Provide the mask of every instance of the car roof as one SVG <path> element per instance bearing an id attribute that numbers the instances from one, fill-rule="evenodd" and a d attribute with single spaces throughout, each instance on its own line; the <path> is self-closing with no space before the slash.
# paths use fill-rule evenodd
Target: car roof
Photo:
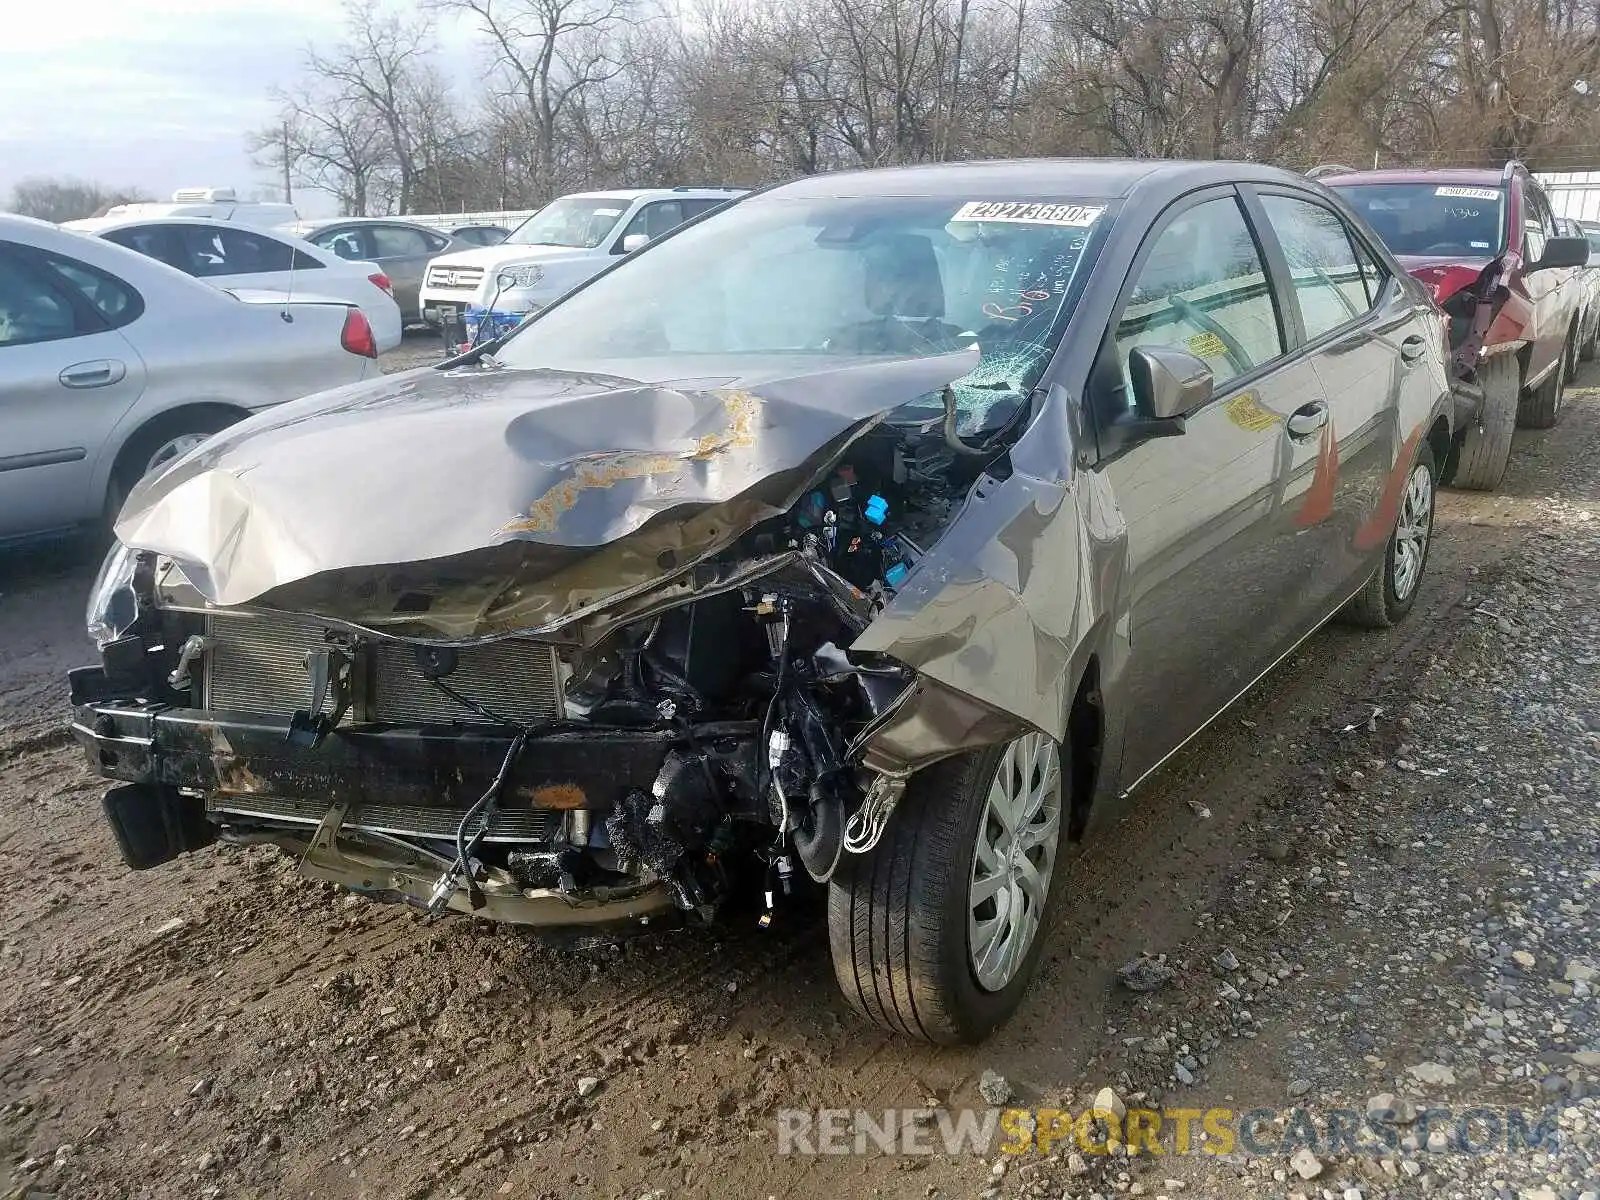
<path id="1" fill-rule="evenodd" d="M 1475 168 L 1444 168 L 1440 169 L 1388 169 L 1351 172 L 1320 177 L 1318 181 L 1332 187 L 1378 184 L 1452 184 L 1482 187 L 1499 187 L 1503 181 L 1503 172 L 1499 169 Z"/>
<path id="2" fill-rule="evenodd" d="M 569 193 L 557 199 L 605 199 L 631 202 L 642 198 L 655 197 L 687 196 L 696 198 L 741 195 L 747 192 L 748 188 L 714 185 L 702 185 L 668 188 L 611 189 Z"/>
<path id="3" fill-rule="evenodd" d="M 248 223 L 205 216 L 180 216 L 151 217 L 123 216 L 88 219 L 63 223 L 64 228 L 97 233 L 129 227 L 199 225 L 225 230 L 252 232 L 293 240 L 293 235 L 282 228 L 263 227 Z"/>
<path id="4" fill-rule="evenodd" d="M 360 216 L 346 216 L 315 219 L 299 222 L 298 227 L 311 231 L 339 225 L 356 225 L 389 224 L 405 226 L 437 233 L 442 230 L 413 221 L 404 216 L 380 216 L 376 217 Z"/>
<path id="5" fill-rule="evenodd" d="M 1051 158 L 974 161 L 846 171 L 805 177 L 770 189 L 766 194 L 788 197 L 853 197 L 908 196 L 962 199 L 979 192 L 984 199 L 1013 193 L 1020 199 L 1044 197 L 1108 200 L 1127 198 L 1136 190 L 1157 187 L 1177 192 L 1210 185 L 1236 182 L 1293 183 L 1302 186 L 1314 182 L 1279 168 L 1244 162 L 1217 161 Z"/>

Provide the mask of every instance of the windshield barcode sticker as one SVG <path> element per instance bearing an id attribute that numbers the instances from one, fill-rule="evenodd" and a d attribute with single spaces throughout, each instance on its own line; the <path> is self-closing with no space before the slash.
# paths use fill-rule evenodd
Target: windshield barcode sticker
<path id="1" fill-rule="evenodd" d="M 1093 225 L 1104 212 L 1104 206 L 1086 206 L 1077 204 L 1016 202 L 973 202 L 964 203 L 950 219 L 951 223 L 960 222 L 991 222 L 1033 224 L 1086 228 Z"/>
<path id="2" fill-rule="evenodd" d="M 1487 200 L 1498 200 L 1500 195 L 1497 189 L 1489 188 L 1446 186 L 1436 188 L 1435 195 L 1439 197 Z"/>

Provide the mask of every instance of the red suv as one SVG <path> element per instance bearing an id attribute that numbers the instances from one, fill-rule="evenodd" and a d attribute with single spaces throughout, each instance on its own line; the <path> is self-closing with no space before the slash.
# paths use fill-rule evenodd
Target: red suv
<path id="1" fill-rule="evenodd" d="M 1584 239 L 1560 236 L 1548 199 L 1522 163 L 1510 162 L 1500 171 L 1477 169 L 1357 171 L 1325 167 L 1312 173 L 1360 214 L 1413 276 L 1428 286 L 1450 318 L 1454 370 L 1459 381 L 1456 446 L 1445 465 L 1444 480 L 1461 487 L 1492 490 L 1503 476 L 1515 426 L 1550 427 L 1558 418 L 1565 384 L 1579 353 L 1580 273 L 1589 253 Z"/>

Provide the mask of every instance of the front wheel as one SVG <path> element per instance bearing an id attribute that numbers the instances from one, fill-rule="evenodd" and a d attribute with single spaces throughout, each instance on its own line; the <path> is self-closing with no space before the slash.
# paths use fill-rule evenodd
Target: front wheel
<path id="1" fill-rule="evenodd" d="M 947 759 L 914 775 L 875 849 L 863 855 L 845 855 L 829 884 L 829 928 L 834 968 L 845 995 L 863 1016 L 889 1029 L 942 1045 L 981 1041 L 1016 1011 L 1037 963 L 1052 904 L 1052 882 L 1062 841 L 1065 766 L 1057 743 L 1033 731 L 1008 744 Z"/>
<path id="2" fill-rule="evenodd" d="M 1460 436 L 1445 467 L 1444 482 L 1463 489 L 1492 491 L 1499 485 L 1508 463 L 1516 424 L 1522 381 L 1520 364 L 1515 354 L 1503 353 L 1489 359 L 1479 368 L 1478 375 L 1484 396 L 1482 409 L 1475 420 Z"/>
<path id="3" fill-rule="evenodd" d="M 1364 588 L 1348 605 L 1343 615 L 1350 623 L 1367 628 L 1388 628 L 1406 616 L 1416 603 L 1430 548 L 1436 490 L 1433 455 L 1424 444 L 1401 496 L 1398 518 L 1382 563 L 1377 567 Z"/>

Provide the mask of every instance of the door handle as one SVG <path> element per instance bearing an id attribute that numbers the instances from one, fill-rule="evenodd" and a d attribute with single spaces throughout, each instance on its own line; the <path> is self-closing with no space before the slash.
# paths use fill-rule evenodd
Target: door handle
<path id="1" fill-rule="evenodd" d="M 65 387 L 75 389 L 87 389 L 108 386 L 121 381 L 126 375 L 125 363 L 117 360 L 98 360 L 74 364 L 63 369 L 58 376 L 59 382 Z"/>
<path id="2" fill-rule="evenodd" d="M 1317 433 L 1327 424 L 1329 417 L 1328 405 L 1322 401 L 1316 401 L 1305 405 L 1289 416 L 1286 425 L 1288 434 L 1294 438 L 1305 438 Z"/>
<path id="3" fill-rule="evenodd" d="M 1426 344 L 1423 338 L 1415 334 L 1403 340 L 1400 347 L 1400 356 L 1403 362 L 1409 365 L 1418 362 L 1426 351 Z"/>

